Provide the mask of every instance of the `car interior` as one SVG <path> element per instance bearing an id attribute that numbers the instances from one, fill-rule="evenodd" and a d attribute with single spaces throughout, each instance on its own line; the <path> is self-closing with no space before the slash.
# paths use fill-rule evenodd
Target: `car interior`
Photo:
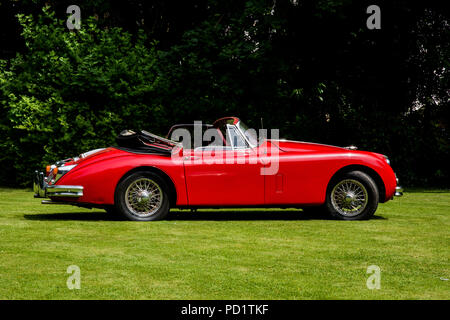
<path id="1" fill-rule="evenodd" d="M 247 148 L 248 146 L 245 140 L 234 124 L 233 119 L 224 119 L 215 122 L 213 125 L 207 124 L 179 124 L 172 126 L 168 133 L 167 137 L 171 140 L 182 144 L 184 149 L 205 150 L 230 150 Z M 194 136 L 195 130 L 199 130 L 196 132 L 201 132 L 201 138 L 199 139 Z"/>

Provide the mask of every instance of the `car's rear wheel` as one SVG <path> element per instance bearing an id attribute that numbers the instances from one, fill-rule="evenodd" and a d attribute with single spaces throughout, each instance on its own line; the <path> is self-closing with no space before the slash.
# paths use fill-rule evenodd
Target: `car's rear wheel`
<path id="1" fill-rule="evenodd" d="M 332 181 L 327 189 L 326 202 L 325 204 L 328 212 L 330 213 L 332 217 L 344 220 L 359 220 L 368 219 L 373 216 L 378 206 L 379 196 L 378 189 L 375 183 L 371 177 L 365 173 L 360 171 L 351 171 L 339 176 Z"/>
<path id="2" fill-rule="evenodd" d="M 157 174 L 149 172 L 137 172 L 128 176 L 118 184 L 115 195 L 115 205 L 118 211 L 127 219 L 137 221 L 149 221 L 160 220 L 166 217 L 170 208 L 170 204 L 167 185 L 164 182 Z"/>

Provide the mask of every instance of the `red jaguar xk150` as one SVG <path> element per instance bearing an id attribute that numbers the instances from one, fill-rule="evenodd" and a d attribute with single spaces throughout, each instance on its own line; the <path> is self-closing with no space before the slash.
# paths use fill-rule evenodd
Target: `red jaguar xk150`
<path id="1" fill-rule="evenodd" d="M 403 189 L 397 185 L 397 180 L 387 157 L 381 154 L 357 150 L 353 147 L 340 147 L 311 143 L 274 139 L 258 138 L 255 130 L 249 128 L 236 117 L 218 119 L 211 125 L 198 123 L 172 126 L 166 139 L 144 131 L 132 130 L 123 131 L 117 138 L 118 146 L 93 150 L 76 157 L 59 161 L 47 167 L 45 172 L 36 171 L 34 179 L 35 197 L 47 198 L 42 204 L 69 204 L 86 207 L 99 207 L 122 215 L 130 220 L 147 221 L 163 219 L 172 207 L 195 209 L 205 207 L 294 207 L 312 211 L 327 211 L 332 217 L 347 220 L 369 219 L 375 212 L 378 205 L 402 194 Z"/>

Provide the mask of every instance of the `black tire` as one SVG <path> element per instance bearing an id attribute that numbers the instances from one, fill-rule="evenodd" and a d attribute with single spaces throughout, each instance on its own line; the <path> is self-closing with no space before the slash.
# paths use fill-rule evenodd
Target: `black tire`
<path id="1" fill-rule="evenodd" d="M 115 195 L 115 209 L 124 217 L 129 220 L 136 221 L 150 221 L 161 220 L 165 218 L 169 212 L 170 207 L 169 190 L 163 179 L 158 175 L 156 173 L 140 171 L 141 172 L 136 172 L 128 176 L 121 180 L 116 188 Z M 126 197 L 128 188 L 132 188 L 133 185 L 140 181 L 151 181 L 152 186 L 157 186 L 157 192 L 161 194 L 162 198 L 158 206 L 154 207 L 156 211 L 146 216 L 135 211 L 133 211 L 133 206 L 130 204 L 131 200 L 127 202 Z"/>
<path id="2" fill-rule="evenodd" d="M 332 180 L 327 188 L 326 201 L 325 206 L 329 214 L 335 219 L 348 220 L 363 220 L 370 219 L 374 214 L 378 206 L 379 198 L 379 193 L 376 184 L 370 176 L 363 172 L 359 171 L 352 171 L 343 174 Z M 345 211 L 349 209 L 341 207 L 346 205 L 350 206 L 354 204 L 354 202 L 350 202 L 355 197 L 351 197 L 355 194 L 351 194 L 345 199 L 351 203 L 349 204 L 346 203 L 342 206 L 339 205 L 339 201 L 343 198 L 339 196 L 340 192 L 338 188 L 342 187 L 343 189 L 346 183 L 353 184 L 353 187 L 357 189 L 359 193 L 365 200 L 360 202 L 364 204 L 356 207 L 359 209 L 351 209 L 355 211 Z"/>

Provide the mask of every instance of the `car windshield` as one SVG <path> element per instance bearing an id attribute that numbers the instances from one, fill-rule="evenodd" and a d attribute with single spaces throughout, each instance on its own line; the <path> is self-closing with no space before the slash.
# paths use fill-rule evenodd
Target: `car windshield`
<path id="1" fill-rule="evenodd" d="M 241 130 L 245 137 L 248 141 L 251 147 L 256 147 L 258 144 L 257 134 L 255 130 L 253 129 L 251 129 L 245 124 L 241 121 L 240 121 L 237 123 L 237 127 Z"/>

